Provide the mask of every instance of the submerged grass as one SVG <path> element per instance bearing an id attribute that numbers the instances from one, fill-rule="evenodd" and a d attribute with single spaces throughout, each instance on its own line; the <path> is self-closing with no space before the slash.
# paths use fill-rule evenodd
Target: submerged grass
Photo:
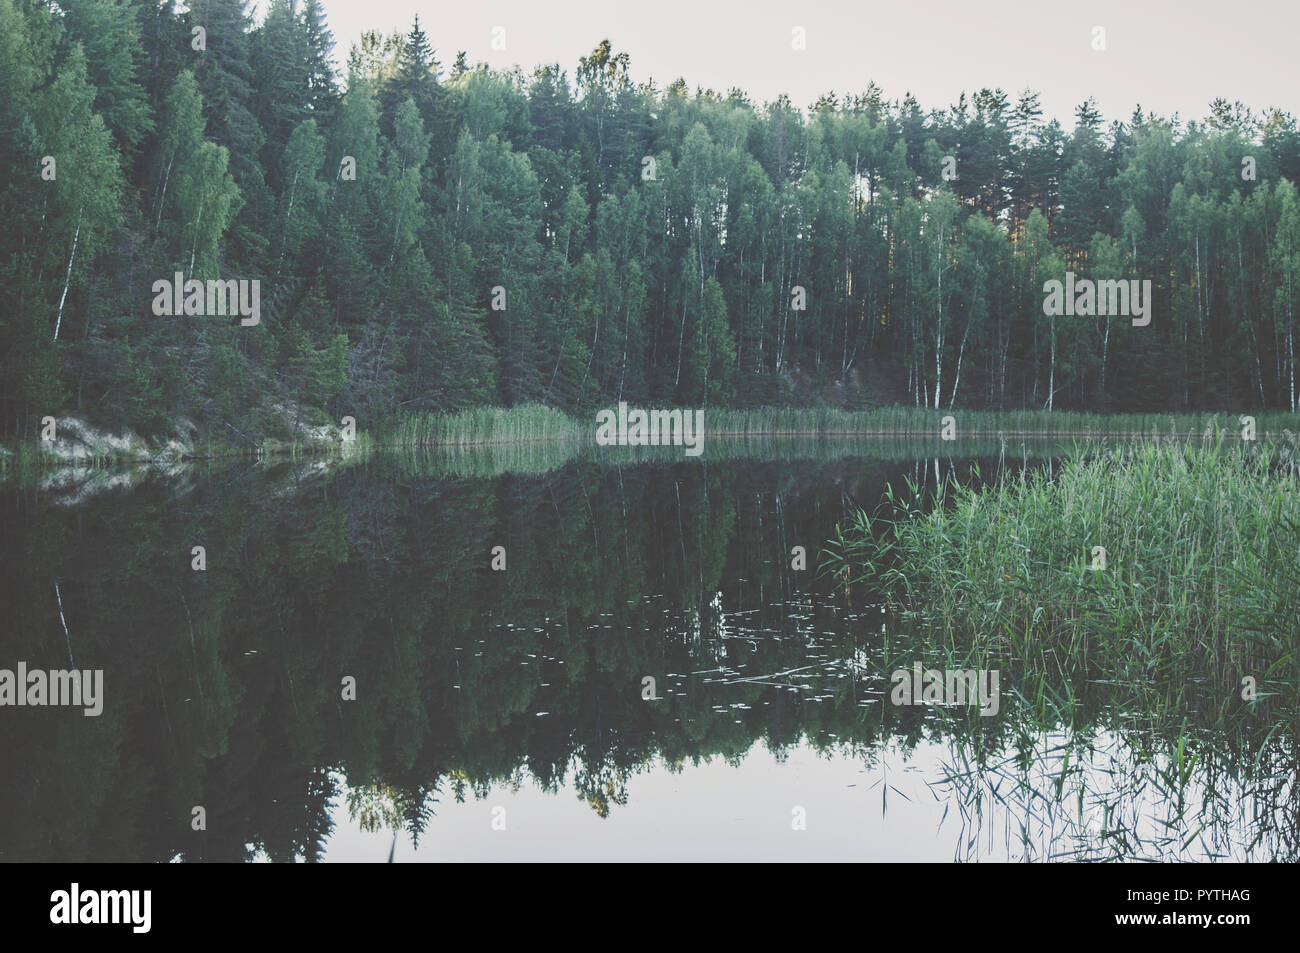
<path id="1" fill-rule="evenodd" d="M 577 458 L 568 446 L 546 442 L 503 442 L 400 447 L 383 454 L 372 455 L 371 459 L 394 469 L 401 479 L 447 476 L 472 479 L 487 479 L 509 474 L 528 476 L 538 476 L 560 469 Z"/>

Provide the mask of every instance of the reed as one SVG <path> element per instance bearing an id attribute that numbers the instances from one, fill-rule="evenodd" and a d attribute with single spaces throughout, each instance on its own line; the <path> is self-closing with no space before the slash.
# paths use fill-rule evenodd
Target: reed
<path id="1" fill-rule="evenodd" d="M 863 411 L 848 411 L 835 408 L 765 408 L 749 410 L 705 410 L 705 429 L 709 435 L 902 435 L 940 438 L 945 417 L 952 416 L 957 437 L 987 437 L 1186 438 L 1213 437 L 1217 434 L 1240 435 L 1243 428 L 1240 413 L 1138 414 L 1096 414 L 1062 411 L 995 411 L 941 410 L 904 406 L 892 406 Z M 1261 412 L 1254 415 L 1257 438 L 1281 436 L 1285 431 L 1300 432 L 1300 414 L 1281 412 Z"/>
<path id="2" fill-rule="evenodd" d="M 538 404 L 528 404 L 510 408 L 482 407 L 447 413 L 406 414 L 399 417 L 380 439 L 380 443 L 400 447 L 468 447 L 493 444 L 547 442 L 577 446 L 582 437 L 583 429 L 579 422 L 557 410 Z"/>
<path id="3" fill-rule="evenodd" d="M 878 587 L 889 602 L 923 620 L 921 642 L 960 654 L 1017 660 L 1031 675 L 1021 686 L 1027 704 L 1066 711 L 1084 683 L 1122 686 L 1126 701 L 1165 699 L 1172 685 L 1181 699 L 1200 684 L 1218 704 L 1237 704 L 1241 679 L 1248 675 L 1292 698 L 1300 684 L 1300 490 L 1296 466 L 1279 447 L 1216 443 L 1144 443 L 1084 449 L 1058 467 L 1002 474 L 988 487 L 946 482 L 928 499 L 910 481 L 904 492 L 891 487 L 878 514 L 859 513 L 835 531 L 822 570 Z M 1066 669 L 1080 674 L 1064 689 L 1049 675 Z M 1099 568 L 1094 547 L 1105 547 L 1105 568 Z M 1158 687 L 1163 694 L 1147 697 L 1144 689 Z M 1044 694 L 1054 680 L 1056 697 Z"/>

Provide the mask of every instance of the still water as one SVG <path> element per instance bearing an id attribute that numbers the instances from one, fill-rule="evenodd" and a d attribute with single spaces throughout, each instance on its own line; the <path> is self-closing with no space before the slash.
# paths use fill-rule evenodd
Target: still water
<path id="1" fill-rule="evenodd" d="M 1265 730 L 1220 738 L 1183 712 L 1176 730 L 1200 741 L 1196 762 L 1171 767 L 1167 726 L 1101 705 L 1073 713 L 1069 724 L 1046 723 L 1017 696 L 1015 659 L 1003 660 L 999 712 L 892 704 L 890 672 L 912 666 L 919 620 L 901 616 L 861 583 L 846 590 L 818 569 L 824 545 L 856 507 L 875 510 L 888 483 L 968 477 L 974 458 L 912 458 L 899 451 L 845 455 L 824 447 L 812 455 L 752 452 L 710 460 L 582 457 L 564 462 L 394 458 L 71 478 L 0 490 L 0 668 L 103 670 L 103 713 L 52 706 L 0 707 L 0 859 L 189 861 L 758 860 L 1292 859 L 1296 856 L 1295 755 Z M 1030 455 L 978 460 L 985 478 L 1000 466 L 1045 466 Z"/>

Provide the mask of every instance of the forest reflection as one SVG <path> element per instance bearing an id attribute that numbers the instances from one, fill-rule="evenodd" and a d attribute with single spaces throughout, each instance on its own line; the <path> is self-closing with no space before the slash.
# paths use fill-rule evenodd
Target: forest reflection
<path id="1" fill-rule="evenodd" d="M 1067 724 L 1012 695 L 993 719 L 965 709 L 891 706 L 888 673 L 904 659 L 944 661 L 916 632 L 916 622 L 887 611 L 871 591 L 817 573 L 820 551 L 852 508 L 874 509 L 887 484 L 908 476 L 922 486 L 1008 466 L 1047 465 L 1027 451 L 1017 456 L 681 460 L 611 463 L 582 458 L 515 474 L 384 456 L 330 471 L 237 467 L 178 482 L 154 478 L 68 507 L 31 488 L 0 492 L 3 525 L 0 663 L 58 668 L 75 651 L 77 666 L 105 669 L 104 713 L 9 707 L 0 718 L 0 856 L 5 860 L 318 860 L 340 822 L 368 831 L 399 831 L 417 843 L 449 806 L 512 783 L 583 801 L 604 818 L 626 806 L 634 776 L 713 761 L 740 766 L 758 746 L 776 754 L 800 749 L 858 766 L 905 765 L 917 750 L 945 752 L 926 782 L 962 833 L 956 859 L 983 857 L 996 830 L 1011 858 L 1296 858 L 1295 735 L 1266 709 L 1228 721 L 1205 708 L 1146 717 L 1120 709 L 1104 686 L 1083 693 Z M 1018 660 L 1001 659 L 1003 691 L 1015 692 Z M 192 546 L 206 547 L 206 570 L 191 569 Z M 504 546 L 506 570 L 492 571 L 491 551 Z M 205 807 L 206 830 L 192 830 L 193 807 Z M 791 568 L 798 546 L 807 550 L 807 570 Z M 344 699 L 344 678 L 355 678 L 355 700 Z"/>

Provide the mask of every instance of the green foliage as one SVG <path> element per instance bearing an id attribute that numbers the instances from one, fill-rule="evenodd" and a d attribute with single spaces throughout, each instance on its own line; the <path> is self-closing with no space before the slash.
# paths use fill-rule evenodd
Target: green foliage
<path id="1" fill-rule="evenodd" d="M 1293 631 L 1298 594 L 1293 556 L 1300 543 L 1300 504 L 1292 443 L 1234 446 L 1212 442 L 1144 443 L 1100 448 L 1068 458 L 1058 468 L 1003 479 L 987 489 L 970 483 L 944 484 L 929 504 L 913 485 L 894 495 L 877 515 L 860 512 L 843 531 L 828 568 L 858 578 L 870 576 L 904 607 L 921 610 L 943 634 L 976 632 L 987 649 L 1024 658 L 1055 652 L 1086 652 L 1113 671 L 1132 671 L 1132 662 L 1145 659 L 1152 674 L 1190 673 L 1209 658 L 1246 673 L 1259 639 Z M 1094 546 L 1104 548 L 1104 567 L 1095 562 Z"/>
<path id="2" fill-rule="evenodd" d="M 754 409 L 767 406 L 1163 412 L 1300 406 L 1294 339 L 1300 270 L 1299 136 L 1293 116 L 1216 102 L 1205 122 L 1184 123 L 1144 114 L 1107 126 L 1091 101 L 1078 107 L 1071 132 L 1043 114 L 1034 94 L 982 89 L 945 111 L 925 112 L 911 96 L 891 103 L 874 84 L 860 95 L 826 96 L 805 112 L 784 99 L 756 106 L 745 95 L 634 84 L 627 54 L 603 40 L 568 73 L 555 63 L 526 74 L 440 64 L 437 37 L 419 23 L 390 38 L 368 33 L 350 55 L 343 85 L 328 64 L 333 43 L 320 0 L 270 2 L 258 23 L 245 0 L 202 0 L 150 9 L 134 0 L 0 6 L 0 326 L 0 431 L 24 437 L 43 413 L 71 412 L 145 430 L 185 415 L 210 439 L 349 413 L 373 419 L 536 402 L 577 415 L 618 402 Z M 263 324 L 237 332 L 207 316 L 153 316 L 151 283 L 180 271 L 184 278 L 261 281 Z M 1071 272 L 1084 278 L 1152 281 L 1152 324 L 1134 328 L 1126 319 L 1045 317 L 1042 284 Z M 145 406 L 115 367 L 128 353 L 156 406 Z M 206 30 L 206 51 L 189 46 L 193 27 Z M 44 156 L 57 160 L 57 178 L 41 177 Z"/>

